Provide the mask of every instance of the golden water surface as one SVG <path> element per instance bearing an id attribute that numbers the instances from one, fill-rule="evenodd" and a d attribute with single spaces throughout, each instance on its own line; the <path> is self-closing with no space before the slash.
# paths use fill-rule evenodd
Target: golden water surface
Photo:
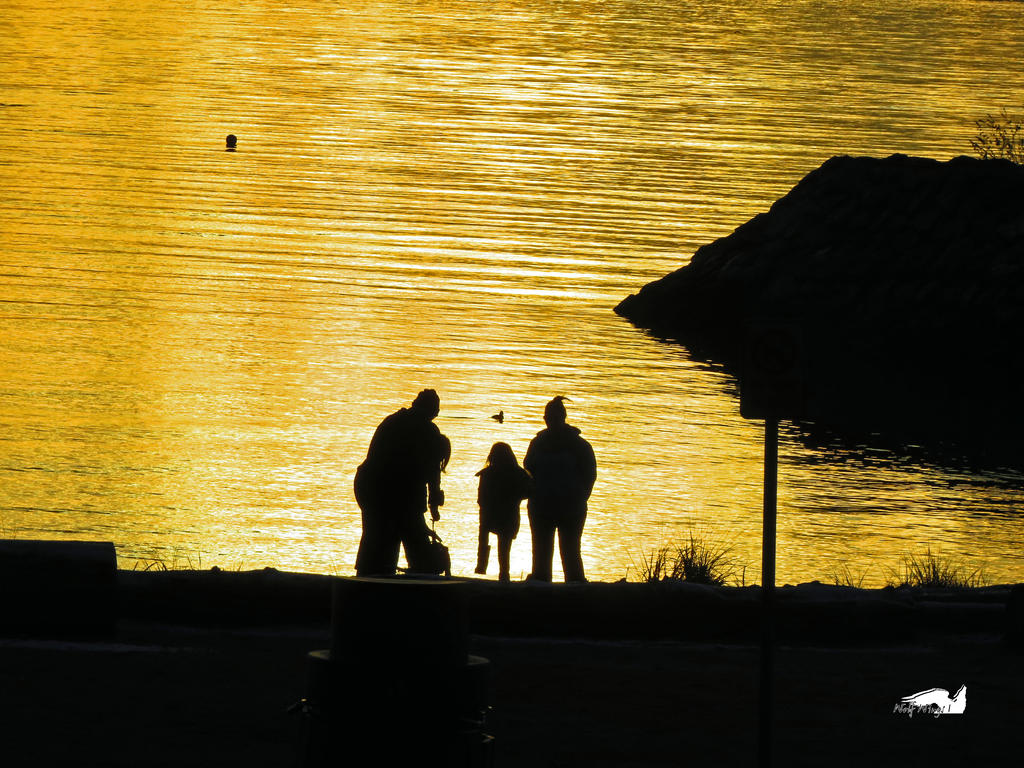
<path id="1" fill-rule="evenodd" d="M 759 573 L 762 425 L 740 419 L 733 380 L 633 328 L 611 312 L 619 299 L 686 262 L 694 250 L 758 214 L 831 155 L 908 153 L 944 158 L 969 151 L 974 119 L 1004 107 L 1019 110 L 1024 86 L 1024 4 L 1003 2 L 821 0 L 800 2 L 611 0 L 288 2 L 5 0 L 0 31 L 0 534 L 25 538 L 95 538 L 115 541 L 122 567 L 211 566 L 351 573 L 360 530 L 350 482 L 377 422 L 428 385 L 441 393 L 439 425 L 455 445 L 440 531 L 452 550 L 456 573 L 472 572 L 476 535 L 475 476 L 492 442 L 505 439 L 521 458 L 551 395 L 568 394 L 570 418 L 596 448 L 600 471 L 583 540 L 590 577 L 618 580 L 643 551 L 696 529 L 731 545 L 749 583 Z M 809 448 L 784 425 L 780 479 L 779 582 L 824 579 L 843 561 L 878 584 L 904 552 L 931 549 L 983 564 L 993 581 L 1024 580 L 1021 474 L 1010 471 L 971 472 L 917 462 L 898 452 Z M 526 524 L 513 549 L 513 575 L 530 570 Z M 237 152 L 223 150 L 227 133 L 238 135 Z"/>

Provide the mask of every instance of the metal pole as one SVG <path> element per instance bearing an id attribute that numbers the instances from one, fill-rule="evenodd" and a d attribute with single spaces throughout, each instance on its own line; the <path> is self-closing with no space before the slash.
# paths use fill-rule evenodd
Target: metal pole
<path id="1" fill-rule="evenodd" d="M 770 415 L 765 420 L 765 440 L 762 555 L 762 623 L 760 665 L 758 763 L 761 768 L 770 768 L 772 761 L 772 729 L 774 670 L 774 628 L 776 524 L 777 497 L 778 443 L 778 419 Z"/>

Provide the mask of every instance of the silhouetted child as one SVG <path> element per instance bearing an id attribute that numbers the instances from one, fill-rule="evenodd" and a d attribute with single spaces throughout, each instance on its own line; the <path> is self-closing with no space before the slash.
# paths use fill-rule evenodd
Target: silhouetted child
<path id="1" fill-rule="evenodd" d="M 484 468 L 476 474 L 479 478 L 478 501 L 480 512 L 480 524 L 478 557 L 476 573 L 482 574 L 486 573 L 490 550 L 489 533 L 496 533 L 498 544 L 499 580 L 508 581 L 511 544 L 520 529 L 520 502 L 529 496 L 531 485 L 531 476 L 520 466 L 512 449 L 507 443 L 497 442 L 491 448 Z"/>

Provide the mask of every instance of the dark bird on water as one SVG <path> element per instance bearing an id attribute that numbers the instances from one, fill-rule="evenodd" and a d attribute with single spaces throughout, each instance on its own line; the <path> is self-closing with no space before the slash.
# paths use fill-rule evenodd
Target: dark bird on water
<path id="1" fill-rule="evenodd" d="M 504 422 L 504 414 L 502 409 L 496 414 L 490 417 L 495 420 L 500 424 Z"/>

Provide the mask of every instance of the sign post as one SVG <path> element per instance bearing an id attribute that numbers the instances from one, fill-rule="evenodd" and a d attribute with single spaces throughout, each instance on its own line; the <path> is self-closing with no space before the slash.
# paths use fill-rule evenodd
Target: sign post
<path id="1" fill-rule="evenodd" d="M 749 419 L 763 419 L 765 423 L 761 592 L 762 602 L 758 718 L 758 765 L 763 768 L 772 766 L 775 650 L 775 562 L 777 526 L 778 428 L 780 417 L 798 417 L 802 409 L 802 348 L 798 331 L 790 326 L 765 324 L 754 327 L 748 335 L 740 381 L 741 415 Z"/>
<path id="2" fill-rule="evenodd" d="M 758 753 L 758 765 L 762 768 L 769 768 L 772 762 L 774 683 L 775 611 L 775 572 L 778 452 L 778 419 L 774 416 L 766 416 L 765 423 L 762 552 L 762 614 L 760 660 Z"/>

